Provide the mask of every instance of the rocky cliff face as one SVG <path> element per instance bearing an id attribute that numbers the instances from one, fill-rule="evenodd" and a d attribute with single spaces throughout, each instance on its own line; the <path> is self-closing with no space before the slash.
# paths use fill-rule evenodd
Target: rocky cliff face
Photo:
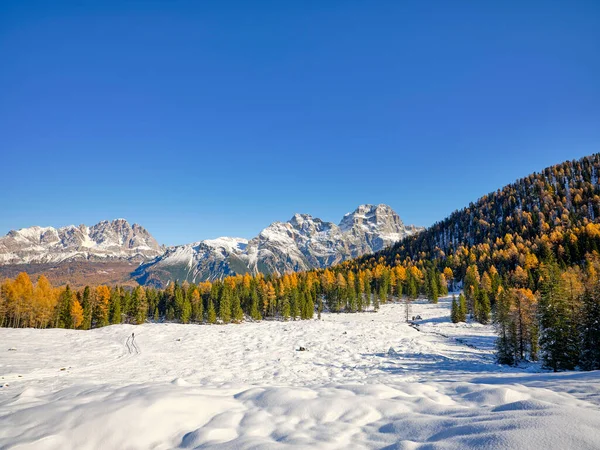
<path id="1" fill-rule="evenodd" d="M 0 264 L 43 264 L 79 260 L 101 261 L 118 260 L 129 260 L 142 261 L 153 258 L 162 254 L 164 250 L 146 229 L 137 224 L 131 225 L 123 218 L 111 221 L 103 221 L 91 227 L 83 225 L 58 228 L 36 226 L 23 229 L 10 231 L 5 237 L 0 238 Z"/>
<path id="2" fill-rule="evenodd" d="M 346 214 L 338 225 L 304 214 L 296 214 L 288 222 L 275 222 L 266 228 L 256 237 L 250 240 L 239 238 L 223 238 L 202 241 L 186 245 L 168 248 L 164 254 L 139 267 L 133 275 L 142 284 L 164 285 L 170 280 L 195 282 L 215 279 L 234 274 L 253 273 L 281 273 L 327 267 L 342 261 L 379 250 L 423 229 L 412 225 L 406 226 L 395 212 L 388 205 L 361 205 L 354 212 Z"/>

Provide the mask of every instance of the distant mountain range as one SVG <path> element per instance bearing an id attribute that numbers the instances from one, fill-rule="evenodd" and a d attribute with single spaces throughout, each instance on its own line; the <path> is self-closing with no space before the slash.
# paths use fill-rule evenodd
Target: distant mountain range
<path id="1" fill-rule="evenodd" d="M 412 225 L 405 226 L 399 216 L 387 205 L 361 205 L 354 212 L 346 214 L 338 225 L 304 214 L 296 214 L 288 222 L 275 222 L 260 232 L 258 236 L 250 240 L 239 238 L 221 238 L 168 248 L 164 254 L 139 267 L 132 276 L 141 284 L 152 284 L 161 286 L 170 280 L 195 282 L 220 278 L 232 274 L 280 273 L 327 267 L 342 261 L 382 249 L 423 229 Z"/>
<path id="2" fill-rule="evenodd" d="M 288 222 L 274 222 L 252 239 L 225 237 L 172 247 L 161 246 L 141 225 L 131 225 L 124 219 L 101 222 L 91 227 L 83 225 L 58 228 L 36 226 L 10 232 L 0 240 L 0 274 L 11 275 L 22 269 L 36 275 L 51 272 L 55 282 L 85 283 L 92 275 L 95 283 L 101 282 L 105 273 L 112 282 L 130 282 L 134 280 L 143 285 L 163 286 L 173 280 L 195 282 L 221 278 L 228 275 L 248 273 L 280 273 L 327 267 L 345 260 L 380 250 L 422 230 L 422 228 L 404 224 L 398 215 L 387 205 L 361 205 L 354 212 L 346 214 L 338 225 L 304 214 L 296 214 Z M 81 275 L 76 280 L 72 276 L 75 272 Z"/>
<path id="3" fill-rule="evenodd" d="M 101 261 L 115 260 L 144 261 L 162 254 L 165 250 L 157 242 L 148 231 L 138 224 L 130 225 L 124 218 L 111 221 L 103 221 L 91 227 L 84 225 L 76 226 L 72 225 L 59 228 L 36 226 L 9 232 L 6 236 L 0 238 L 0 264 L 44 264 L 78 260 Z"/>

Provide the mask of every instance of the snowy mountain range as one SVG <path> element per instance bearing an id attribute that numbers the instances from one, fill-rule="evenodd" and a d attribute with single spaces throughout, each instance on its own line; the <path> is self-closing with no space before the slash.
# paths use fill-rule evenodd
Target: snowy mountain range
<path id="1" fill-rule="evenodd" d="M 5 236 L 0 238 L 0 264 L 42 264 L 84 260 L 95 261 L 123 260 L 144 261 L 163 254 L 164 250 L 146 229 L 137 224 L 130 225 L 125 219 L 117 219 L 112 221 L 103 221 L 91 227 L 84 225 L 76 226 L 72 225 L 59 228 L 37 226 L 11 231 Z"/>
<path id="2" fill-rule="evenodd" d="M 140 265 L 133 275 L 140 284 L 152 284 L 161 286 L 172 280 L 195 282 L 220 278 L 231 274 L 256 273 L 281 273 L 327 267 L 345 260 L 380 250 L 423 229 L 412 225 L 404 225 L 401 219 L 388 205 L 375 205 L 361 205 L 354 212 L 346 214 L 338 225 L 304 214 L 295 214 L 288 222 L 275 222 L 263 230 L 254 239 L 232 238 L 226 237 L 167 248 L 164 254 L 147 263 Z"/>

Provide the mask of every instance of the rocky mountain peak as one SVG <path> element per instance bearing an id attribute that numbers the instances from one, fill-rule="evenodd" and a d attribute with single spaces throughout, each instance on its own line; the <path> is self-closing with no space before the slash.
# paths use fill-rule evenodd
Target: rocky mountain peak
<path id="1" fill-rule="evenodd" d="M 341 221 L 339 226 L 341 230 L 345 232 L 355 228 L 366 227 L 371 228 L 376 227 L 389 232 L 394 232 L 398 229 L 403 229 L 404 225 L 402 221 L 392 208 L 384 204 L 374 205 L 367 204 L 359 206 L 354 212 L 345 215 Z"/>
<path id="2" fill-rule="evenodd" d="M 131 226 L 125 219 L 118 219 L 111 221 L 103 221 L 91 227 L 82 224 L 78 226 L 70 225 L 59 228 L 35 226 L 18 230 L 11 231 L 4 237 L 0 238 L 0 263 L 8 264 L 51 263 L 69 260 L 99 260 L 128 259 L 144 260 L 161 255 L 164 250 L 150 234 L 147 230 L 138 225 Z"/>
<path id="3" fill-rule="evenodd" d="M 354 212 L 346 214 L 338 226 L 307 214 L 296 214 L 287 222 L 274 222 L 260 232 L 258 236 L 248 241 L 243 245 L 208 245 L 209 241 L 201 241 L 197 247 L 183 246 L 171 248 L 162 256 L 140 267 L 134 275 L 140 283 L 164 284 L 171 280 L 195 282 L 215 279 L 234 274 L 253 273 L 281 273 L 327 267 L 345 260 L 377 251 L 421 230 L 417 227 L 406 227 L 392 208 L 386 205 L 361 205 Z M 218 242 L 228 242 L 226 238 L 218 238 Z"/>

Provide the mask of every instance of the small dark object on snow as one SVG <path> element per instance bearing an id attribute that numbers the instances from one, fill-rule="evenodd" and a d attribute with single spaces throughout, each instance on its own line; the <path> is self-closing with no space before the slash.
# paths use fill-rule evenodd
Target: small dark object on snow
<path id="1" fill-rule="evenodd" d="M 16 351 L 18 350 L 14 347 L 12 347 L 7 350 L 9 351 Z"/>
<path id="2" fill-rule="evenodd" d="M 422 320 L 422 317 L 419 315 L 418 315 L 412 320 Z"/>
<path id="3" fill-rule="evenodd" d="M 67 369 L 65 368 L 61 368 L 60 371 L 64 371 Z"/>
<path id="4" fill-rule="evenodd" d="M 347 333 L 347 331 L 344 331 L 343 334 L 346 335 Z"/>
<path id="5" fill-rule="evenodd" d="M 298 348 L 298 351 L 307 351 L 307 349 L 305 347 L 301 346 Z"/>
<path id="6" fill-rule="evenodd" d="M 176 341 L 178 341 L 178 342 L 182 340 L 179 338 L 177 338 Z"/>

